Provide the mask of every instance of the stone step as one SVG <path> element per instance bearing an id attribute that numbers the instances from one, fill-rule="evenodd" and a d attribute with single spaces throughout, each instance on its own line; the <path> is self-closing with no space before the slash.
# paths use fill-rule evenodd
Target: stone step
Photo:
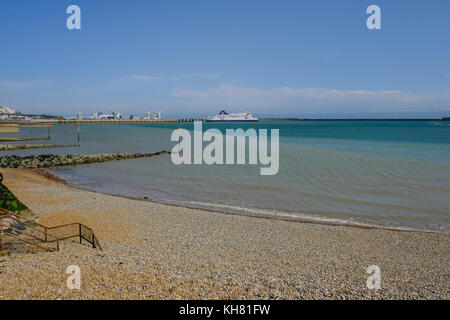
<path id="1" fill-rule="evenodd" d="M 10 256 L 10 254 L 9 250 L 3 249 L 5 250 L 1 250 L 0 253 L 0 257 Z"/>

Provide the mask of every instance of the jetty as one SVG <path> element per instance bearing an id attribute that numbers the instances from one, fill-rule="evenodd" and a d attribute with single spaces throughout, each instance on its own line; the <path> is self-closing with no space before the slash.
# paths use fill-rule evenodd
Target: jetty
<path id="1" fill-rule="evenodd" d="M 203 120 L 199 118 L 180 118 L 178 119 L 63 119 L 57 120 L 52 123 L 65 124 L 131 124 L 160 123 L 188 122 L 201 121 Z"/>
<path id="2" fill-rule="evenodd" d="M 14 120 L 0 121 L 0 127 L 4 127 L 8 129 L 8 131 L 13 130 L 15 133 L 18 128 L 27 128 L 31 127 L 35 128 L 40 127 L 47 127 L 48 125 L 59 124 L 131 124 L 162 123 L 191 122 L 198 121 L 203 121 L 203 118 L 169 118 L 167 119 L 53 119 L 51 120 L 47 119 L 35 120 L 31 121 L 25 120 Z"/>
<path id="3" fill-rule="evenodd" d="M 0 133 L 18 133 L 19 131 L 19 126 L 16 124 L 6 123 L 8 124 L 0 124 Z"/>

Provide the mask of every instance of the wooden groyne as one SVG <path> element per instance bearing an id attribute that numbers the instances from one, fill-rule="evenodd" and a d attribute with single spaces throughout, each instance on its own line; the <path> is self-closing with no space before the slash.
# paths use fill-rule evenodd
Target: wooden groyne
<path id="1" fill-rule="evenodd" d="M 72 145 L 66 145 L 68 146 L 63 145 L 59 145 L 39 144 L 0 144 L 0 151 L 22 150 L 27 149 L 37 149 L 54 148 L 73 147 Z"/>
<path id="2" fill-rule="evenodd" d="M 44 140 L 50 140 L 50 138 L 48 137 L 0 137 L 0 141 L 27 141 Z"/>

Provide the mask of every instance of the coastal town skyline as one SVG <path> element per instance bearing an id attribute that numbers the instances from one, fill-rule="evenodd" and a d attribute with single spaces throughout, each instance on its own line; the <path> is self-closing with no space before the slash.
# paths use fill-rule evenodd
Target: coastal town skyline
<path id="1" fill-rule="evenodd" d="M 142 1 L 130 4 L 107 1 L 76 1 L 81 10 L 81 30 L 68 30 L 66 25 L 68 1 L 29 3 L 20 6 L 12 1 L 4 1 L 0 13 L 0 35 L 10 49 L 0 51 L 0 103 L 24 113 L 53 114 L 72 117 L 81 111 L 84 115 L 116 109 L 125 114 L 143 114 L 148 111 L 158 110 L 168 117 L 212 115 L 223 109 L 233 112 L 248 111 L 262 116 L 335 117 L 447 117 L 450 110 L 450 46 L 445 40 L 446 16 L 450 5 L 444 1 L 424 3 L 374 1 L 381 8 L 382 30 L 369 30 L 366 26 L 367 8 L 373 2 L 349 1 L 342 3 L 322 3 L 285 1 L 282 6 L 265 1 L 243 3 L 232 1 L 210 3 L 206 2 L 167 4 Z"/>

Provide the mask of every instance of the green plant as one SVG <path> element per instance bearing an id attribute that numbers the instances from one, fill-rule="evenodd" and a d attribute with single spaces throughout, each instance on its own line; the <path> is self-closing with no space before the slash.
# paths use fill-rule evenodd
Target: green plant
<path id="1" fill-rule="evenodd" d="M 28 208 L 15 197 L 9 189 L 1 183 L 0 184 L 0 207 L 10 211 L 20 211 L 27 210 Z"/>

